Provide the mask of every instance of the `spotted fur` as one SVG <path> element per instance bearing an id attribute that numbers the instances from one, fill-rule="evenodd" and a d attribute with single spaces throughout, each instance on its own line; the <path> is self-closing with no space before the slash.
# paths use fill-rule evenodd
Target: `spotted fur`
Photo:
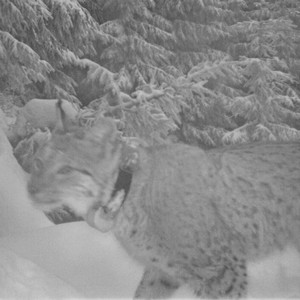
<path id="1" fill-rule="evenodd" d="M 208 151 L 181 144 L 147 147 L 138 145 L 134 150 L 134 168 L 132 168 L 132 181 L 128 195 L 111 221 L 111 228 L 120 242 L 130 254 L 145 265 L 146 270 L 135 296 L 139 298 L 154 298 L 169 297 L 181 284 L 188 284 L 200 298 L 239 298 L 247 295 L 247 263 L 263 257 L 291 243 L 300 251 L 300 143 L 271 143 L 247 145 Z M 110 199 L 119 169 L 125 164 L 130 167 L 130 152 L 128 146 L 120 140 L 113 122 L 108 119 L 100 119 L 93 129 L 74 128 L 68 132 L 54 134 L 51 140 L 38 151 L 29 186 L 29 190 L 36 205 L 46 209 L 66 205 L 86 219 L 91 208 L 103 212 Z"/>

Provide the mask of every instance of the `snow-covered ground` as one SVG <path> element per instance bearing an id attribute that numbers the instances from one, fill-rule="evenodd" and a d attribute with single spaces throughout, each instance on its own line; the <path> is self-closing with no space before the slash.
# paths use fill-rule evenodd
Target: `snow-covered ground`
<path id="1" fill-rule="evenodd" d="M 0 127 L 0 204 L 0 236 L 11 234 L 15 232 L 30 230 L 40 227 L 50 226 L 51 222 L 38 211 L 34 210 L 27 195 L 26 188 L 26 180 L 27 176 L 19 166 L 12 153 L 12 149 L 4 133 Z"/>
<path id="2" fill-rule="evenodd" d="M 103 234 L 90 227 L 84 222 L 77 222 L 53 226 L 43 214 L 32 207 L 26 192 L 26 184 L 27 176 L 21 169 L 12 155 L 11 148 L 2 131 L 0 130 L 0 273 L 0 298 L 42 299 L 51 298 L 132 298 L 135 289 L 143 273 L 143 267 L 130 258 L 110 233 Z M 264 260 L 248 266 L 250 282 L 249 296 L 259 298 L 277 298 L 300 297 L 300 257 L 296 250 L 288 247 L 285 251 L 275 253 Z M 195 298 L 188 288 L 181 288 L 173 298 Z"/>
<path id="3" fill-rule="evenodd" d="M 32 232 L 4 238 L 0 239 L 0 247 L 10 250 L 21 257 L 33 262 L 50 274 L 54 275 L 72 287 L 84 297 L 111 298 L 130 298 L 133 294 L 142 274 L 143 269 L 132 260 L 123 250 L 116 241 L 112 235 L 108 234 L 103 235 L 93 229 L 88 227 L 84 222 L 77 222 L 38 229 Z M 15 268 L 16 272 L 23 272 L 21 263 L 19 264 L 20 270 Z"/>
<path id="4" fill-rule="evenodd" d="M 70 286 L 58 278 L 47 272 L 30 261 L 26 260 L 10 251 L 0 248 L 0 280 L 1 284 L 0 295 L 1 299 L 11 298 L 32 299 L 39 299 L 72 297 L 76 298 L 82 296 Z"/>

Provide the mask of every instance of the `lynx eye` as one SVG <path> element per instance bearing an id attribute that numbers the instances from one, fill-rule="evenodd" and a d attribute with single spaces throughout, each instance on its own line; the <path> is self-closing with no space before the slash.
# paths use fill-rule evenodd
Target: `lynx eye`
<path id="1" fill-rule="evenodd" d="M 73 169 L 73 168 L 69 166 L 65 166 L 61 168 L 57 171 L 57 174 L 66 174 L 70 173 Z"/>

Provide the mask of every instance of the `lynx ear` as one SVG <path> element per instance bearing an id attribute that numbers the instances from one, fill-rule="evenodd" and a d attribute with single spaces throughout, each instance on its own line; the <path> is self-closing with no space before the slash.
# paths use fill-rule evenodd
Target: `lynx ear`
<path id="1" fill-rule="evenodd" d="M 71 126 L 72 126 L 72 121 L 68 119 L 67 115 L 64 110 L 62 106 L 62 100 L 60 97 L 56 103 L 56 113 L 57 123 L 55 129 L 54 127 L 54 132 L 62 131 L 65 133 L 69 131 Z"/>

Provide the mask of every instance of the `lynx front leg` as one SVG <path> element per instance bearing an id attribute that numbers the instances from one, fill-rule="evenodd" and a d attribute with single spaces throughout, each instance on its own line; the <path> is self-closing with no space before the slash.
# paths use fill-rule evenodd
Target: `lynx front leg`
<path id="1" fill-rule="evenodd" d="M 174 279 L 165 273 L 155 268 L 147 268 L 144 273 L 143 277 L 135 293 L 134 298 L 149 299 L 166 298 L 170 298 L 174 292 L 178 289 L 179 283 Z"/>

